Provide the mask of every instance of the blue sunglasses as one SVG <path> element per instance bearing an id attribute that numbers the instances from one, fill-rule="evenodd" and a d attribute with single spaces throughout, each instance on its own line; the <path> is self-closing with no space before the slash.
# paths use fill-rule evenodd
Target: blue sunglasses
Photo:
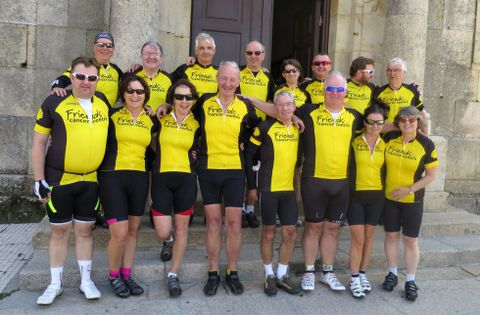
<path id="1" fill-rule="evenodd" d="M 331 92 L 345 92 L 346 90 L 347 89 L 343 86 L 327 86 L 326 89 L 326 91 Z"/>

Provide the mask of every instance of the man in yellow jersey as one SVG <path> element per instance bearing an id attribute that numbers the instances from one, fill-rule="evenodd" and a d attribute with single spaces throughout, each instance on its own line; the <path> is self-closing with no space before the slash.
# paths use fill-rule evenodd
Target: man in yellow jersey
<path id="1" fill-rule="evenodd" d="M 249 101 L 235 94 L 240 82 L 240 71 L 238 65 L 234 62 L 221 62 L 217 76 L 218 84 L 218 94 L 204 94 L 195 105 L 193 112 L 200 124 L 200 144 L 198 176 L 205 211 L 207 228 L 206 235 L 206 245 L 209 269 L 207 282 L 204 288 L 205 294 L 209 296 L 215 295 L 220 282 L 219 267 L 219 259 L 221 247 L 222 214 L 221 210 L 222 202 L 225 208 L 225 224 L 226 232 L 225 249 L 227 260 L 226 284 L 234 294 L 243 294 L 244 288 L 237 273 L 237 261 L 240 253 L 242 242 L 242 231 L 241 226 L 243 201 L 245 194 L 245 174 L 243 144 L 247 142 L 248 129 L 253 129 L 258 122 L 258 118 L 252 105 Z"/>
<path id="2" fill-rule="evenodd" d="M 281 288 L 290 294 L 298 294 L 301 290 L 300 285 L 290 279 L 287 272 L 289 262 L 294 250 L 296 235 L 296 227 L 298 216 L 298 211 L 295 193 L 293 189 L 293 180 L 298 151 L 299 131 L 293 124 L 292 119 L 296 107 L 293 95 L 286 91 L 282 91 L 274 96 L 274 102 L 277 115 L 277 120 L 270 119 L 259 124 L 253 134 L 247 147 L 246 159 L 248 186 L 255 194 L 259 188 L 262 220 L 263 225 L 260 249 L 265 272 L 264 293 L 269 296 L 277 295 L 277 288 Z M 273 258 L 273 242 L 275 235 L 277 213 L 281 224 L 282 240 L 280 245 L 277 271 L 274 275 L 272 264 Z M 255 173 L 252 169 L 256 154 L 259 153 L 262 164 L 259 174 L 259 182 L 257 186 Z"/>
<path id="3" fill-rule="evenodd" d="M 123 73 L 117 65 L 110 62 L 111 59 L 115 50 L 115 45 L 113 35 L 107 32 L 101 32 L 96 34 L 93 46 L 94 58 L 101 66 L 99 72 L 99 80 L 97 86 L 97 91 L 103 93 L 106 97 L 111 107 L 114 107 L 118 97 L 118 93 L 119 83 Z M 59 96 L 65 96 L 67 93 L 65 89 L 71 85 L 71 76 L 70 78 L 71 68 L 70 68 L 54 80 L 51 86 L 52 88 L 52 93 L 56 94 Z"/>
<path id="4" fill-rule="evenodd" d="M 302 281 L 302 288 L 306 291 L 314 290 L 315 282 L 314 267 L 320 240 L 320 247 L 323 266 L 321 282 L 327 285 L 333 290 L 339 291 L 346 289 L 338 280 L 333 270 L 333 264 L 335 260 L 339 233 L 341 224 L 345 218 L 349 201 L 348 167 L 351 142 L 357 129 L 361 128 L 361 116 L 357 111 L 344 107 L 344 101 L 346 94 L 346 81 L 341 73 L 334 71 L 327 76 L 324 87 L 325 103 L 317 107 L 309 103 L 299 108 L 295 111 L 305 124 L 305 130 L 302 136 L 305 160 L 303 167 L 301 189 L 305 215 L 305 228 L 302 242 L 304 259 L 306 268 Z"/>
<path id="5" fill-rule="evenodd" d="M 331 62 L 330 58 L 327 54 L 319 53 L 313 57 L 311 68 L 314 76 L 313 80 L 307 81 L 302 84 L 301 88 L 306 91 L 312 103 L 316 105 L 324 103 L 323 83 L 326 78 L 331 70 Z"/>
<path id="6" fill-rule="evenodd" d="M 32 164 L 35 180 L 34 193 L 46 206 L 51 228 L 49 247 L 49 253 L 51 276 L 51 283 L 36 302 L 41 305 L 50 305 L 63 291 L 61 280 L 64 265 L 68 252 L 68 242 L 70 231 L 74 231 L 76 252 L 81 275 L 80 291 L 84 293 L 87 299 L 98 299 L 101 295 L 90 277 L 93 252 L 92 227 L 95 222 L 98 203 L 98 187 L 96 171 L 103 159 L 106 147 L 109 121 L 108 115 L 109 105 L 104 95 L 96 92 L 99 65 L 93 58 L 79 57 L 71 63 L 71 77 L 72 91 L 67 92 L 66 96 L 50 95 L 41 106 L 37 113 L 32 146 Z"/>
<path id="7" fill-rule="evenodd" d="M 242 67 L 240 73 L 241 80 L 240 81 L 239 93 L 249 96 L 257 98 L 265 102 L 273 100 L 273 95 L 275 87 L 274 81 L 270 73 L 263 70 L 263 62 L 265 58 L 265 47 L 258 41 L 251 41 L 246 45 L 245 54 L 246 66 Z M 246 205 L 243 209 L 242 222 L 242 227 L 246 227 L 249 226 L 255 228 L 259 226 L 258 220 L 254 212 L 255 210 L 255 200 L 252 195 L 254 193 L 249 191 L 247 194 L 247 201 Z M 257 116 L 261 117 L 263 121 L 266 117 L 266 114 L 260 110 L 256 109 Z"/>
<path id="8" fill-rule="evenodd" d="M 193 83 L 197 90 L 200 96 L 206 93 L 215 93 L 217 90 L 217 83 L 216 79 L 217 71 L 217 67 L 213 66 L 212 63 L 216 50 L 215 42 L 213 37 L 206 33 L 201 33 L 196 36 L 195 43 L 196 62 L 192 65 L 184 64 L 180 66 L 171 74 L 174 82 L 180 79 L 186 79 Z"/>
<path id="9" fill-rule="evenodd" d="M 363 115 L 366 108 L 369 106 L 375 87 L 370 81 L 374 78 L 374 60 L 372 59 L 361 56 L 352 61 L 350 69 L 350 79 L 347 80 L 347 97 L 346 102 L 347 106 L 358 111 L 359 113 Z"/>
<path id="10" fill-rule="evenodd" d="M 379 99 L 390 107 L 389 115 L 386 123 L 383 129 L 384 134 L 385 133 L 397 128 L 393 125 L 394 118 L 402 107 L 413 106 L 419 110 L 422 122 L 419 126 L 421 129 L 424 135 L 428 135 L 428 123 L 426 111 L 425 112 L 422 97 L 418 91 L 418 87 L 414 84 L 409 84 L 403 83 L 407 73 L 407 66 L 405 61 L 400 58 L 396 57 L 388 61 L 387 70 L 386 69 L 388 84 L 378 87 L 374 91 L 374 97 Z"/>

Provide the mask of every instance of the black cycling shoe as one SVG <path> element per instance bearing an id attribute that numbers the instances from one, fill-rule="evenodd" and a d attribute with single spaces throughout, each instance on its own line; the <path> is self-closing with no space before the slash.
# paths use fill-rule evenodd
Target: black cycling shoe
<path id="1" fill-rule="evenodd" d="M 418 287 L 416 285 L 414 281 L 409 281 L 405 283 L 405 296 L 407 300 L 411 301 L 415 301 L 418 295 L 417 294 Z"/>
<path id="2" fill-rule="evenodd" d="M 216 295 L 219 283 L 220 283 L 220 277 L 217 271 L 212 272 L 208 271 L 208 277 L 207 282 L 204 287 L 204 292 L 207 296 L 211 296 Z"/>
<path id="3" fill-rule="evenodd" d="M 243 293 L 244 291 L 244 287 L 242 283 L 240 281 L 237 271 L 231 271 L 229 276 L 227 273 L 226 277 L 225 282 L 230 289 L 230 291 L 234 294 L 239 295 Z"/>
<path id="4" fill-rule="evenodd" d="M 260 227 L 259 226 L 259 222 L 256 215 L 253 213 L 247 213 L 246 216 L 248 223 L 249 227 L 254 228 Z"/>
<path id="5" fill-rule="evenodd" d="M 124 280 L 125 285 L 127 286 L 130 291 L 131 295 L 135 296 L 140 295 L 144 293 L 144 289 L 140 286 L 130 277 L 128 279 Z"/>
<path id="6" fill-rule="evenodd" d="M 116 277 L 118 278 L 109 279 L 114 292 L 117 296 L 122 298 L 126 298 L 130 296 L 130 290 L 122 280 L 120 277 Z"/>
<path id="7" fill-rule="evenodd" d="M 181 295 L 182 294 L 182 290 L 180 286 L 178 277 L 176 276 L 169 276 L 167 279 L 168 288 L 170 297 L 177 297 Z"/>
<path id="8" fill-rule="evenodd" d="M 264 293 L 268 296 L 274 296 L 277 294 L 278 288 L 277 290 L 276 276 L 274 275 L 269 275 L 269 276 L 265 278 L 264 289 Z"/>
<path id="9" fill-rule="evenodd" d="M 248 215 L 244 212 L 242 212 L 242 228 L 245 228 L 249 227 L 249 222 L 247 216 Z"/>
<path id="10" fill-rule="evenodd" d="M 398 276 L 394 274 L 391 272 L 389 272 L 385 278 L 385 279 L 382 285 L 384 290 L 391 291 L 395 288 L 394 287 L 398 284 Z"/>
<path id="11" fill-rule="evenodd" d="M 172 257 L 173 251 L 173 245 L 174 241 L 173 239 L 170 241 L 165 241 L 163 242 L 163 246 L 161 252 L 161 260 L 164 262 L 170 261 Z"/>

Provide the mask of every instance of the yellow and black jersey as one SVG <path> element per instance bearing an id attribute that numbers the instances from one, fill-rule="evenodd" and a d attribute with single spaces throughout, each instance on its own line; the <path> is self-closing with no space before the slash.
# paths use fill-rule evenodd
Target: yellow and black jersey
<path id="1" fill-rule="evenodd" d="M 264 72 L 262 68 L 257 72 L 253 72 L 246 66 L 241 67 L 240 76 L 241 78 L 240 83 L 237 93 L 257 98 L 265 102 L 273 102 L 274 92 L 275 88 L 275 84 L 273 79 L 270 73 Z M 258 117 L 262 118 L 262 120 L 266 120 L 266 114 L 259 109 L 255 108 Z"/>
<path id="2" fill-rule="evenodd" d="M 50 95 L 41 106 L 37 113 L 34 132 L 51 136 L 51 143 L 48 149 L 45 161 L 45 176 L 48 183 L 53 186 L 70 184 L 80 181 L 96 181 L 96 171 L 103 160 L 106 147 L 109 122 L 109 107 L 108 102 L 103 94 L 97 92 L 92 98 L 92 117 L 91 121 L 76 98 L 68 91 L 66 97 L 60 97 L 54 94 Z"/>
<path id="3" fill-rule="evenodd" d="M 99 82 L 98 80 L 96 91 L 103 93 L 106 97 L 110 106 L 113 107 L 117 101 L 119 89 L 119 83 L 123 75 L 123 73 L 119 67 L 116 64 L 110 63 L 107 65 L 102 65 L 99 70 Z M 65 88 L 71 85 L 70 72 L 71 74 L 71 67 L 69 67 L 64 73 L 55 79 L 51 85 L 52 89 L 56 87 Z"/>
<path id="4" fill-rule="evenodd" d="M 157 145 L 157 151 L 155 156 L 154 171 L 158 173 L 171 172 L 196 173 L 196 163 L 192 155 L 192 150 L 198 150 L 199 124 L 197 120 L 191 114 L 184 119 L 180 124 L 178 124 L 173 111 L 171 113 L 164 116 L 160 119 L 160 126 L 158 135 L 156 139 Z"/>
<path id="5" fill-rule="evenodd" d="M 324 179 L 344 179 L 348 177 L 348 169 L 350 154 L 351 143 L 357 131 L 362 128 L 361 121 L 361 116 L 357 111 L 347 108 L 343 108 L 335 120 L 332 115 L 324 105 L 317 106 L 312 104 L 306 104 L 297 109 L 295 113 L 305 123 L 305 130 L 301 136 L 302 143 L 305 159 L 302 172 L 302 176 L 307 177 L 314 177 Z"/>
<path id="6" fill-rule="evenodd" d="M 258 187 L 262 192 L 293 191 L 293 180 L 298 151 L 299 135 L 298 129 L 291 123 L 289 127 L 277 120 L 269 119 L 260 123 L 254 131 L 247 148 L 246 163 L 247 182 L 250 189 L 256 188 L 255 180 L 256 176 L 252 168 L 254 163 L 254 158 L 259 150 L 261 165 L 259 172 L 259 182 Z"/>
<path id="7" fill-rule="evenodd" d="M 354 179 L 354 191 L 375 190 L 383 190 L 384 186 L 385 165 L 384 161 L 385 147 L 385 143 L 381 137 L 378 138 L 374 148 L 373 153 L 370 150 L 364 135 L 363 134 L 355 138 L 352 143 L 352 147 L 354 156 L 352 160 L 352 169 L 351 178 Z"/>
<path id="8" fill-rule="evenodd" d="M 256 115 L 252 104 L 247 100 L 237 95 L 224 113 L 218 94 L 204 94 L 194 106 L 193 111 L 200 124 L 200 135 L 201 141 L 200 148 L 199 165 L 200 169 L 219 170 L 240 170 L 244 169 L 244 156 L 239 144 L 248 142 L 249 130 L 253 130 L 260 120 Z"/>
<path id="9" fill-rule="evenodd" d="M 205 93 L 217 93 L 217 67 L 212 65 L 204 66 L 200 65 L 198 62 L 191 66 L 184 64 L 178 67 L 171 75 L 174 83 L 180 79 L 186 79 L 192 83 L 196 88 L 200 97 Z"/>
<path id="10" fill-rule="evenodd" d="M 161 104 L 165 103 L 167 92 L 169 88 L 172 84 L 172 79 L 170 75 L 166 72 L 162 70 L 158 71 L 156 75 L 152 78 L 149 77 L 143 69 L 142 69 L 135 74 L 137 75 L 145 80 L 149 86 L 150 90 L 150 98 L 146 105 L 150 106 L 155 113 L 157 109 Z"/>
<path id="11" fill-rule="evenodd" d="M 298 87 L 296 87 L 293 91 L 288 85 L 284 84 L 276 88 L 274 93 L 275 95 L 282 91 L 285 91 L 290 93 L 293 94 L 295 102 L 297 108 L 302 106 L 306 103 L 311 103 L 311 102 L 310 98 L 306 92 Z"/>
<path id="12" fill-rule="evenodd" d="M 385 192 L 386 198 L 392 200 L 391 193 L 395 190 L 402 187 L 409 187 L 419 180 L 420 180 L 425 169 L 436 167 L 439 163 L 437 159 L 437 152 L 433 143 L 430 139 L 419 134 L 412 140 L 407 143 L 404 143 L 401 131 L 393 131 L 386 134 L 384 139 L 386 144 L 385 156 L 386 170 L 386 185 Z M 421 201 L 424 195 L 424 188 L 412 194 L 409 194 L 404 198 L 400 200 L 394 200 L 405 203 L 411 203 Z"/>
<path id="13" fill-rule="evenodd" d="M 300 88 L 306 92 L 312 104 L 317 104 L 315 105 L 323 104 L 324 102 L 324 81 L 316 80 L 318 79 L 312 79 L 314 80 L 307 81 L 301 84 Z"/>
<path id="14" fill-rule="evenodd" d="M 100 169 L 103 170 L 125 170 L 146 171 L 146 151 L 152 140 L 152 135 L 158 128 L 158 123 L 143 111 L 135 120 L 125 106 L 124 107 L 110 110 L 110 120 L 109 133 L 106 153 Z"/>
<path id="15" fill-rule="evenodd" d="M 369 105 L 372 98 L 375 87 L 372 83 L 361 85 L 354 82 L 349 78 L 347 81 L 347 96 L 344 103 L 348 103 L 348 107 L 357 110 L 360 114 L 364 114 L 365 110 Z"/>
<path id="16" fill-rule="evenodd" d="M 400 109 L 404 107 L 413 106 L 422 111 L 424 107 L 422 102 L 422 98 L 416 87 L 412 84 L 403 84 L 399 89 L 395 90 L 391 88 L 388 84 L 380 87 L 376 87 L 374 91 L 374 98 L 378 98 L 383 102 L 390 106 L 390 110 L 389 115 L 387 121 L 393 123 L 395 117 L 398 113 Z"/>

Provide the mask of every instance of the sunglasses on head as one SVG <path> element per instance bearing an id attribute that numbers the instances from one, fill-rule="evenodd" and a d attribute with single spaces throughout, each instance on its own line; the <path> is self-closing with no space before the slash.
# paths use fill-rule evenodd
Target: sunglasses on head
<path id="1" fill-rule="evenodd" d="M 72 73 L 70 74 L 78 80 L 82 81 L 86 80 L 90 82 L 94 82 L 98 80 L 98 76 L 96 75 L 90 75 L 79 73 Z"/>
<path id="2" fill-rule="evenodd" d="M 282 72 L 285 73 L 294 73 L 294 74 L 298 72 L 300 71 L 296 69 L 288 69 L 288 70 L 286 69 Z"/>
<path id="3" fill-rule="evenodd" d="M 365 119 L 365 123 L 369 125 L 377 125 L 379 126 L 384 125 L 385 121 L 383 120 L 377 120 L 369 119 Z"/>
<path id="4" fill-rule="evenodd" d="M 327 92 L 345 92 L 346 90 L 347 89 L 343 86 L 328 86 L 325 88 Z"/>
<path id="5" fill-rule="evenodd" d="M 175 93 L 173 96 L 175 100 L 181 101 L 182 100 L 190 101 L 194 100 L 194 96 L 191 94 L 179 94 Z"/>
<path id="6" fill-rule="evenodd" d="M 262 51 L 246 51 L 245 53 L 249 56 L 253 56 L 251 55 L 255 54 L 255 56 L 259 56 L 264 52 Z"/>
<path id="7" fill-rule="evenodd" d="M 100 42 L 96 42 L 95 45 L 100 48 L 107 48 L 109 49 L 114 47 L 114 44 L 112 43 L 106 43 Z"/>
<path id="8" fill-rule="evenodd" d="M 314 66 L 320 66 L 320 65 L 324 67 L 329 65 L 332 63 L 329 61 L 316 61 L 311 64 Z"/>
<path id="9" fill-rule="evenodd" d="M 137 95 L 141 95 L 145 94 L 145 90 L 141 89 L 133 89 L 129 88 L 124 91 L 128 94 L 132 94 L 136 93 Z"/>
<path id="10" fill-rule="evenodd" d="M 417 123 L 417 118 L 415 117 L 409 117 L 411 118 L 404 117 L 400 117 L 399 120 L 400 123 L 404 123 L 409 122 L 411 124 L 415 123 L 416 121 Z"/>
<path id="11" fill-rule="evenodd" d="M 375 72 L 375 70 L 373 69 L 369 70 L 359 70 L 362 72 L 369 74 L 374 74 Z"/>

